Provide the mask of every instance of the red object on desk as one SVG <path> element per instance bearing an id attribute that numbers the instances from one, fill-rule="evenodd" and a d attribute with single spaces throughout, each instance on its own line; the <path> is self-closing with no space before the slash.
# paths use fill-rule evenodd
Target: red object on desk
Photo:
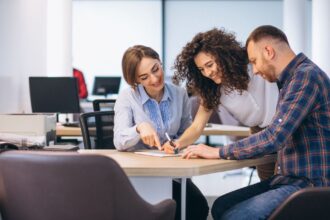
<path id="1" fill-rule="evenodd" d="M 76 79 L 77 77 L 78 87 L 79 98 L 83 99 L 87 98 L 88 94 L 87 88 L 84 77 L 83 73 L 80 70 L 73 68 L 73 75 Z"/>

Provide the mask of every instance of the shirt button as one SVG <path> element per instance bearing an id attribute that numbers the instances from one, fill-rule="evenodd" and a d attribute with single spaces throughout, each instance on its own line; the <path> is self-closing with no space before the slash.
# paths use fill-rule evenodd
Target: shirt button
<path id="1" fill-rule="evenodd" d="M 281 123 L 282 121 L 282 119 L 277 119 L 279 120 L 277 121 Z"/>

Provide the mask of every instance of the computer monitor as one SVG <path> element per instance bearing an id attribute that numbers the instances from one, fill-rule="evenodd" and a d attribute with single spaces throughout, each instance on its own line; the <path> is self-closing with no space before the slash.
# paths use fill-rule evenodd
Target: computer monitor
<path id="1" fill-rule="evenodd" d="M 109 94 L 118 94 L 120 86 L 121 81 L 121 77 L 95 77 L 93 89 L 93 95 L 101 95 L 106 96 Z"/>
<path id="2" fill-rule="evenodd" d="M 78 91 L 78 87 L 76 78 L 72 77 L 29 77 L 30 93 L 32 109 L 33 112 L 51 113 L 79 113 L 80 109 Z"/>

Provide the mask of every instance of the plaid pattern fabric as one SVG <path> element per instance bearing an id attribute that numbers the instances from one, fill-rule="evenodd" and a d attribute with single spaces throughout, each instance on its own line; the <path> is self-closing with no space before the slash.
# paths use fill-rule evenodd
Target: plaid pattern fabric
<path id="1" fill-rule="evenodd" d="M 257 157 L 278 151 L 278 161 L 281 174 L 290 178 L 290 176 L 301 177 L 310 179 L 315 186 L 330 186 L 330 82 L 329 78 L 325 73 L 303 54 L 298 54 L 283 71 L 278 81 L 280 92 L 276 113 L 269 127 L 258 133 L 235 143 L 222 147 L 219 152 L 220 158 L 229 159 L 244 159 Z M 288 181 L 283 178 L 283 182 Z"/>

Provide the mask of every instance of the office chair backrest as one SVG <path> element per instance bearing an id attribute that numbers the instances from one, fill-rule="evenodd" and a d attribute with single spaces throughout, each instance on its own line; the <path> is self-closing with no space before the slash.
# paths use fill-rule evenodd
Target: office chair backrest
<path id="1" fill-rule="evenodd" d="M 269 220 L 280 220 L 309 219 L 326 220 L 330 219 L 330 187 L 314 187 L 312 188 L 308 188 L 302 189 L 296 192 L 287 198 L 272 214 L 269 218 Z"/>
<path id="2" fill-rule="evenodd" d="M 82 133 L 84 144 L 85 149 L 115 149 L 113 141 L 114 114 L 114 111 L 101 111 L 95 112 L 84 113 L 80 115 L 80 125 Z"/>
<path id="3" fill-rule="evenodd" d="M 170 199 L 165 200 L 155 205 L 152 205 L 146 202 L 138 195 L 123 171 L 113 159 L 98 155 L 83 155 L 76 153 L 32 152 L 13 151 L 1 154 L 0 161 L 0 209 L 4 220 L 106 220 L 116 220 L 139 219 L 151 220 L 162 219 L 174 219 L 175 207 L 175 202 Z"/>
<path id="4" fill-rule="evenodd" d="M 95 99 L 93 102 L 93 110 L 96 111 L 105 111 L 112 110 L 114 109 L 114 105 L 116 101 L 115 99 Z"/>

